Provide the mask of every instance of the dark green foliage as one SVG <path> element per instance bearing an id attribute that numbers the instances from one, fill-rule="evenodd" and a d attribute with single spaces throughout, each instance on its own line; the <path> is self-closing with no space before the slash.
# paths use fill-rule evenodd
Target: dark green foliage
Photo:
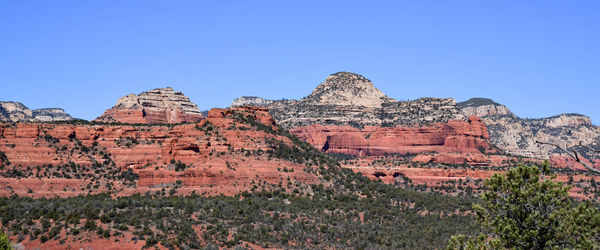
<path id="1" fill-rule="evenodd" d="M 8 250 L 12 249 L 12 245 L 8 238 L 3 231 L 0 230 L 0 250 Z"/>
<path id="2" fill-rule="evenodd" d="M 175 167 L 175 171 L 183 171 L 189 167 L 184 163 L 180 162 L 182 161 L 176 161 L 178 162 L 174 163 Z M 172 164 L 174 161 L 175 160 L 172 160 Z"/>
<path id="3" fill-rule="evenodd" d="M 10 197 L 0 199 L 0 215 L 5 226 L 19 224 L 33 231 L 38 228 L 49 228 L 41 231 L 42 240 L 51 239 L 69 227 L 57 227 L 77 214 L 82 214 L 81 219 L 87 219 L 78 230 L 95 232 L 101 237 L 109 237 L 119 230 L 127 230 L 127 224 L 136 236 L 147 240 L 148 247 L 161 242 L 167 242 L 180 248 L 199 248 L 208 244 L 224 247 L 238 246 L 242 241 L 255 243 L 263 247 L 286 248 L 291 240 L 303 248 L 322 248 L 328 246 L 340 248 L 352 247 L 367 248 L 438 248 L 446 244 L 445 239 L 455 233 L 476 233 L 472 217 L 454 213 L 455 208 L 469 206 L 470 202 L 457 198 L 385 188 L 376 183 L 371 189 L 383 191 L 379 197 L 364 198 L 350 194 L 335 194 L 331 189 L 321 186 L 315 186 L 315 194 L 311 197 L 289 195 L 281 190 L 246 193 L 243 199 L 236 197 L 165 196 L 137 195 L 128 197 L 112 198 L 107 194 L 68 198 L 38 199 Z M 95 218 L 98 212 L 100 219 L 111 231 L 99 228 L 90 218 Z M 24 220 L 41 220 L 49 225 L 34 224 L 28 227 Z M 199 239 L 192 228 L 195 224 L 204 229 Z M 428 211 L 424 216 L 421 211 Z M 364 187 L 370 189 L 371 184 Z"/>
<path id="4" fill-rule="evenodd" d="M 496 174 L 485 182 L 485 186 L 490 190 L 482 195 L 483 203 L 474 205 L 478 223 L 491 232 L 487 235 L 482 234 L 475 238 L 470 239 L 463 235 L 452 236 L 448 249 L 495 249 L 499 248 L 518 249 L 536 249 L 565 248 L 590 249 L 600 247 L 600 214 L 597 208 L 586 202 L 574 206 L 568 196 L 569 187 L 554 181 L 555 175 L 550 175 L 550 171 L 547 161 L 541 169 L 535 166 L 519 166 L 503 174 Z"/>
<path id="5" fill-rule="evenodd" d="M 6 155 L 3 151 L 0 151 L 0 164 L 5 163 L 6 165 L 10 165 L 10 161 L 8 159 Z"/>
<path id="6" fill-rule="evenodd" d="M 469 107 L 476 107 L 484 105 L 495 105 L 497 106 L 502 105 L 497 103 L 491 99 L 485 98 L 472 98 L 466 101 L 457 103 L 457 104 L 460 108 Z"/>
<path id="7" fill-rule="evenodd" d="M 354 160 L 358 158 L 357 156 L 348 154 L 338 153 L 328 153 L 329 156 L 339 161 Z"/>
<path id="8" fill-rule="evenodd" d="M 87 220 L 79 230 L 94 231 L 101 237 L 116 235 L 102 228 L 123 228 L 122 225 L 129 226 L 135 237 L 146 240 L 147 246 L 158 245 L 182 248 L 236 247 L 247 241 L 268 248 L 287 248 L 290 241 L 302 248 L 322 248 L 326 247 L 343 248 L 441 248 L 449 236 L 458 233 L 472 234 L 477 232 L 472 216 L 455 212 L 467 210 L 472 204 L 470 199 L 451 197 L 405 190 L 373 181 L 348 169 L 341 168 L 336 161 L 282 129 L 266 129 L 272 133 L 288 137 L 294 143 L 290 145 L 271 141 L 274 146 L 267 155 L 295 162 L 305 162 L 305 170 L 323 178 L 325 184 L 303 186 L 301 191 L 295 191 L 263 187 L 252 193 L 245 192 L 243 197 L 202 197 L 194 195 L 184 197 L 146 194 L 114 198 L 107 194 L 67 198 L 37 199 L 12 197 L 0 199 L 0 217 L 4 226 L 21 225 L 23 220 L 41 221 L 27 226 L 30 231 L 38 230 L 41 241 L 47 241 L 59 233 L 62 227 L 51 227 L 57 224 L 74 224 L 75 214 L 82 214 L 80 220 Z M 192 226 L 199 226 L 203 233 L 198 236 Z M 95 225 L 93 218 L 98 218 L 104 226 Z"/>
<path id="9" fill-rule="evenodd" d="M 48 134 L 46 134 L 45 133 L 44 138 L 48 143 L 53 144 L 60 142 L 58 138 L 54 138 L 54 137 Z"/>

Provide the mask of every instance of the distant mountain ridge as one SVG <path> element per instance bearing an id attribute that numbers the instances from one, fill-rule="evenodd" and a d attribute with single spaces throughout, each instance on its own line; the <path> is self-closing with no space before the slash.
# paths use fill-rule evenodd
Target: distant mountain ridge
<path id="1" fill-rule="evenodd" d="M 267 100 L 263 98 L 254 96 L 244 96 L 234 99 L 234 100 L 230 106 L 232 107 L 247 106 L 253 106 L 264 107 L 272 103 L 274 101 L 270 100 Z"/>
<path id="2" fill-rule="evenodd" d="M 62 109 L 58 108 L 46 108 L 31 110 L 23 104 L 19 102 L 6 101 L 4 102 L 0 102 L 0 121 L 5 122 L 44 122 L 65 121 L 69 121 L 74 119 Z"/>
<path id="3" fill-rule="evenodd" d="M 267 107 L 278 123 L 288 129 L 313 125 L 330 125 L 343 126 L 347 125 L 358 128 L 369 126 L 389 127 L 400 126 L 420 126 L 453 120 L 465 120 L 472 115 L 481 117 L 489 132 L 491 144 L 508 153 L 525 157 L 546 158 L 559 151 L 551 146 L 537 144 L 536 140 L 558 144 L 567 148 L 573 148 L 580 144 L 600 150 L 600 128 L 593 126 L 589 117 L 577 114 L 563 114 L 547 118 L 531 119 L 520 118 L 511 112 L 509 108 L 488 98 L 475 98 L 459 103 L 450 98 L 422 98 L 411 101 L 398 101 L 389 97 L 377 89 L 370 80 L 360 75 L 348 72 L 339 72 L 329 76 L 325 81 L 316 87 L 310 95 L 299 100 L 268 100 L 258 97 L 239 99 L 233 102 L 232 106 L 250 105 Z M 588 150 L 578 147 L 577 149 L 585 155 L 589 154 Z"/>
<path id="4" fill-rule="evenodd" d="M 389 97 L 375 87 L 373 83 L 365 77 L 354 73 L 346 72 L 338 72 L 327 77 L 325 81 L 317 86 L 311 94 L 299 100 L 266 100 L 259 97 L 236 99 L 231 106 L 250 105 L 267 107 L 279 124 L 288 129 L 315 124 L 326 125 L 348 125 L 360 128 L 367 126 L 386 126 L 428 124 L 439 122 L 445 122 L 455 119 L 467 120 L 452 98 L 422 98 L 412 101 L 398 101 Z"/>
<path id="5" fill-rule="evenodd" d="M 556 144 L 566 148 L 575 149 L 585 155 L 590 153 L 585 147 L 589 147 L 600 150 L 600 128 L 592 125 L 591 118 L 580 114 L 562 114 L 550 117 L 530 119 L 518 117 L 505 106 L 495 102 L 490 99 L 482 100 L 484 98 L 475 98 L 458 104 L 466 115 L 476 115 L 482 118 L 489 130 L 491 142 L 508 153 L 529 157 L 543 158 L 547 158 L 556 153 L 560 153 L 560 151 L 554 147 L 547 145 L 541 145 L 535 141 L 546 142 Z M 581 143 L 584 147 L 578 146 Z"/>
<path id="6" fill-rule="evenodd" d="M 600 150 L 600 128 L 593 125 L 589 117 L 578 114 L 562 114 L 545 118 L 528 119 L 518 117 L 506 106 L 487 98 L 476 97 L 460 103 L 451 98 L 433 98 L 427 97 L 409 101 L 398 101 L 388 96 L 375 87 L 373 83 L 365 77 L 351 72 L 338 72 L 329 76 L 307 96 L 299 100 L 269 100 L 254 96 L 246 96 L 235 99 L 231 106 L 257 106 L 266 107 L 278 124 L 287 129 L 316 125 L 331 126 L 349 126 L 360 129 L 367 127 L 427 126 L 436 123 L 446 123 L 452 120 L 468 121 L 471 116 L 481 117 L 488 130 L 490 143 L 508 153 L 525 157 L 546 158 L 560 151 L 552 146 L 535 143 L 541 141 L 556 144 L 566 148 L 576 149 L 586 157 L 593 153 L 590 149 Z M 166 124 L 196 122 L 205 117 L 200 109 L 182 93 L 168 87 L 150 90 L 139 94 L 130 94 L 118 99 L 117 104 L 93 121 L 97 122 L 119 123 Z M 49 122 L 74 120 L 71 116 L 59 108 L 51 108 L 31 110 L 20 102 L 0 102 L 0 122 Z"/>

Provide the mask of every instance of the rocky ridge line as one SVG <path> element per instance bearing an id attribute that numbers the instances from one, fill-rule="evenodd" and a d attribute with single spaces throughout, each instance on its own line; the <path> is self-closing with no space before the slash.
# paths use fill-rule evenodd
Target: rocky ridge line
<path id="1" fill-rule="evenodd" d="M 367 126 L 380 126 L 384 127 L 401 126 L 408 126 L 444 122 L 451 120 L 466 120 L 466 118 L 458 107 L 453 99 L 435 98 L 422 98 L 411 101 L 398 101 L 389 97 L 375 87 L 370 80 L 360 75 L 348 72 L 338 72 L 327 77 L 325 81 L 317 86 L 310 95 L 299 100 L 266 100 L 261 98 L 251 99 L 244 99 L 244 105 L 266 106 L 272 115 L 280 125 L 288 129 L 316 124 L 323 125 L 349 126 L 360 128 Z M 239 105 L 240 99 L 235 100 L 232 106 Z"/>
<path id="2" fill-rule="evenodd" d="M 590 118 L 586 116 L 578 114 L 563 114 L 545 118 L 531 119 L 521 118 L 512 113 L 506 106 L 497 103 L 490 99 L 480 98 L 474 98 L 458 104 L 462 109 L 465 115 L 476 115 L 482 118 L 487 127 L 490 134 L 491 143 L 508 153 L 521 156 L 547 159 L 554 154 L 562 153 L 557 149 L 548 145 L 539 145 L 536 141 L 546 142 L 556 144 L 566 148 L 574 149 L 582 154 L 586 157 L 597 158 L 592 152 L 583 147 L 577 146 L 581 143 L 585 146 L 600 150 L 600 128 L 592 125 Z"/>
<path id="3" fill-rule="evenodd" d="M 19 102 L 12 102 L 0 102 L 0 122 L 46 122 L 65 121 L 69 121 L 74 119 L 62 109 L 58 108 L 45 108 L 41 109 L 31 110 L 21 103 Z"/>
<path id="4" fill-rule="evenodd" d="M 244 96 L 234 99 L 234 100 L 230 106 L 232 107 L 249 106 L 254 106 L 263 107 L 267 106 L 273 102 L 272 100 L 267 100 L 263 98 L 254 96 Z"/>

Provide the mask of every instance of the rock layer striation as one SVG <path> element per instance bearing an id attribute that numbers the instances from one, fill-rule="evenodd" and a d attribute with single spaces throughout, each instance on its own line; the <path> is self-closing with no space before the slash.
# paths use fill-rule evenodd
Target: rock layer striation
<path id="1" fill-rule="evenodd" d="M 0 124 L 0 185 L 0 197 L 14 194 L 38 197 L 45 196 L 71 196 L 87 193 L 100 193 L 108 191 L 108 182 L 117 195 L 128 195 L 178 185 L 183 193 L 194 191 L 200 194 L 225 194 L 232 195 L 251 188 L 253 183 L 264 182 L 274 184 L 289 180 L 310 184 L 319 183 L 320 179 L 314 174 L 302 170 L 307 166 L 269 155 L 281 142 L 291 148 L 296 147 L 290 138 L 277 132 L 279 128 L 266 109 L 257 107 L 226 108 L 209 110 L 208 117 L 195 124 L 164 125 L 70 124 L 50 124 L 34 123 Z M 140 177 L 133 184 L 123 179 L 130 172 Z M 102 185 L 93 187 L 91 183 L 96 181 Z"/>
<path id="2" fill-rule="evenodd" d="M 119 99 L 114 107 L 104 112 L 104 114 L 94 120 L 96 122 L 116 123 L 151 124 L 169 124 L 199 122 L 203 117 L 202 113 L 196 104 L 192 103 L 182 92 L 178 92 L 169 87 L 165 88 L 159 88 L 144 92 L 138 95 L 130 94 Z"/>
<path id="3" fill-rule="evenodd" d="M 348 126 L 334 126 L 314 125 L 292 129 L 291 132 L 326 153 L 348 154 L 362 157 L 369 156 L 380 156 L 388 154 L 413 154 L 427 152 L 451 152 L 481 154 L 490 149 L 488 133 L 484 125 L 478 117 L 472 116 L 469 121 L 453 120 L 446 123 L 436 123 L 420 127 L 376 127 L 370 126 L 360 129 Z"/>

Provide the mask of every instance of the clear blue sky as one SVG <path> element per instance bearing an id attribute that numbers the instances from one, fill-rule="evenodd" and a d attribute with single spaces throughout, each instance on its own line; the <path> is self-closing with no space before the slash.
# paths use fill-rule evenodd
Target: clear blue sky
<path id="1" fill-rule="evenodd" d="M 0 1 L 0 100 L 21 101 L 30 108 L 59 107 L 76 117 L 92 119 L 114 105 L 118 97 L 158 87 L 171 86 L 187 95 L 203 109 L 228 106 L 236 96 L 254 95 L 275 99 L 305 97 L 332 72 L 349 71 L 364 75 L 389 96 L 401 100 L 428 96 L 456 98 L 459 102 L 472 97 L 488 97 L 506 105 L 521 117 L 542 117 L 568 112 L 590 115 L 595 125 L 600 123 L 600 1 L 266 1 L 54 1 Z"/>

